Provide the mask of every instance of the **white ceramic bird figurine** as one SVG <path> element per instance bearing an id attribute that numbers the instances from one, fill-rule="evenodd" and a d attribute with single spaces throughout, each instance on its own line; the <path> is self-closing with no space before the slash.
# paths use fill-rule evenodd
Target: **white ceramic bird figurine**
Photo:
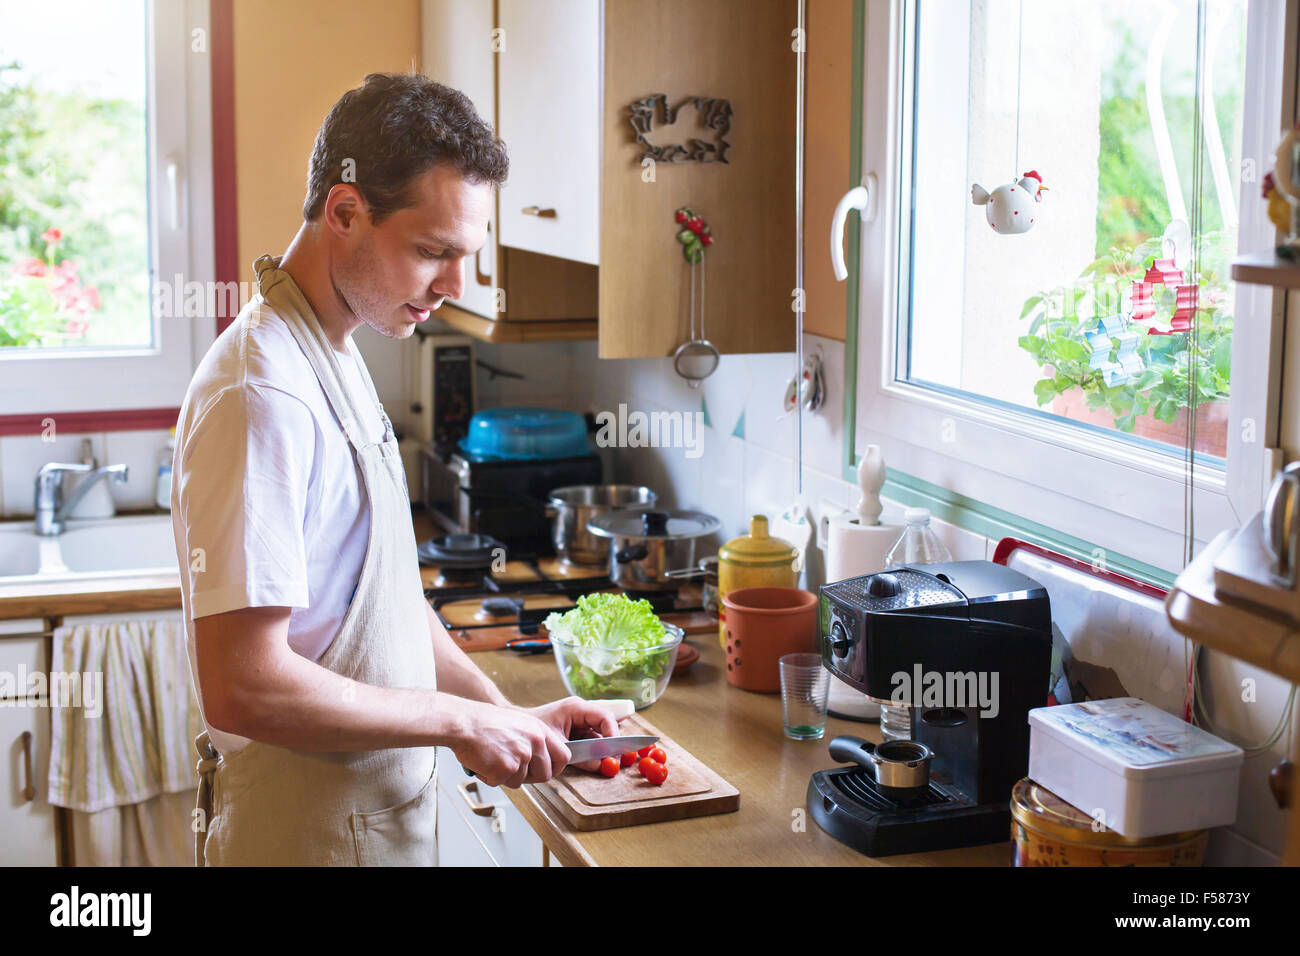
<path id="1" fill-rule="evenodd" d="M 1000 234 L 1018 234 L 1026 232 L 1031 228 L 1039 214 L 1037 205 L 1041 200 L 1041 193 L 1047 189 L 1037 171 L 1027 171 L 1018 181 L 995 188 L 991 193 L 978 184 L 971 185 L 972 204 L 985 206 L 987 220 L 992 228 Z"/>

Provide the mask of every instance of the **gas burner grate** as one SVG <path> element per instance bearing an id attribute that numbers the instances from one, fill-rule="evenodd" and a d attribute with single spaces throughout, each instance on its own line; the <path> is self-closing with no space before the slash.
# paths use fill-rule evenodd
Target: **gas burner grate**
<path id="1" fill-rule="evenodd" d="M 926 789 L 901 801 L 881 794 L 873 777 L 864 770 L 859 769 L 835 774 L 831 778 L 837 788 L 847 796 L 877 812 L 898 812 L 950 803 L 951 799 L 931 782 Z"/>

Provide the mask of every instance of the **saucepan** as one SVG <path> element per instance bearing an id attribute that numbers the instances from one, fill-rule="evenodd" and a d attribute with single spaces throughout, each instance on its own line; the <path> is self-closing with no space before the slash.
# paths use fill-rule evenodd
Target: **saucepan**
<path id="1" fill-rule="evenodd" d="M 610 484 L 612 485 L 577 485 L 558 488 L 550 492 L 547 507 L 547 516 L 552 520 L 552 541 L 557 556 L 567 564 L 601 566 L 607 562 L 609 550 L 608 540 L 589 533 L 587 526 L 590 520 L 617 508 L 637 507 L 642 509 L 654 506 L 657 496 L 651 489 L 643 486 Z"/>
<path id="2" fill-rule="evenodd" d="M 685 510 L 664 511 L 624 508 L 609 511 L 588 522 L 588 530 L 596 536 L 609 539 L 608 549 L 609 575 L 614 584 L 628 591 L 662 591 L 676 588 L 679 581 L 669 574 L 695 567 L 697 541 L 717 532 L 721 525 L 718 519 L 702 512 Z"/>

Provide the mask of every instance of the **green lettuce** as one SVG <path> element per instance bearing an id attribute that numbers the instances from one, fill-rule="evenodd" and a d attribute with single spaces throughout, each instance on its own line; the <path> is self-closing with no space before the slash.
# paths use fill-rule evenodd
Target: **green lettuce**
<path id="1" fill-rule="evenodd" d="M 661 646 L 670 640 L 667 630 L 653 611 L 650 602 L 644 599 L 632 600 L 623 594 L 596 593 L 579 597 L 575 608 L 567 612 L 550 614 L 544 623 L 552 639 L 571 646 L 557 648 L 558 659 L 573 693 L 586 699 L 629 698 L 644 707 L 655 699 L 659 682 L 671 665 L 672 651 Z"/>

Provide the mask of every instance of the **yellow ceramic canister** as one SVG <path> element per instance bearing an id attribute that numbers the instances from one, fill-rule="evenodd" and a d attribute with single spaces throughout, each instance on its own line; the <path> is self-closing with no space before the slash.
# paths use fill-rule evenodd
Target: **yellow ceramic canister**
<path id="1" fill-rule="evenodd" d="M 720 599 L 732 590 L 751 587 L 796 587 L 798 582 L 797 549 L 785 540 L 770 536 L 767 516 L 759 514 L 751 518 L 750 533 L 730 540 L 718 552 L 719 640 L 725 649 L 725 610 Z"/>
<path id="2" fill-rule="evenodd" d="M 1140 839 L 1127 838 L 1113 830 L 1095 830 L 1092 817 L 1025 777 L 1013 789 L 1011 804 L 1012 866 L 1085 866 L 1108 867 L 1144 866 L 1201 866 L 1208 839 L 1209 830 L 1188 831 Z"/>

